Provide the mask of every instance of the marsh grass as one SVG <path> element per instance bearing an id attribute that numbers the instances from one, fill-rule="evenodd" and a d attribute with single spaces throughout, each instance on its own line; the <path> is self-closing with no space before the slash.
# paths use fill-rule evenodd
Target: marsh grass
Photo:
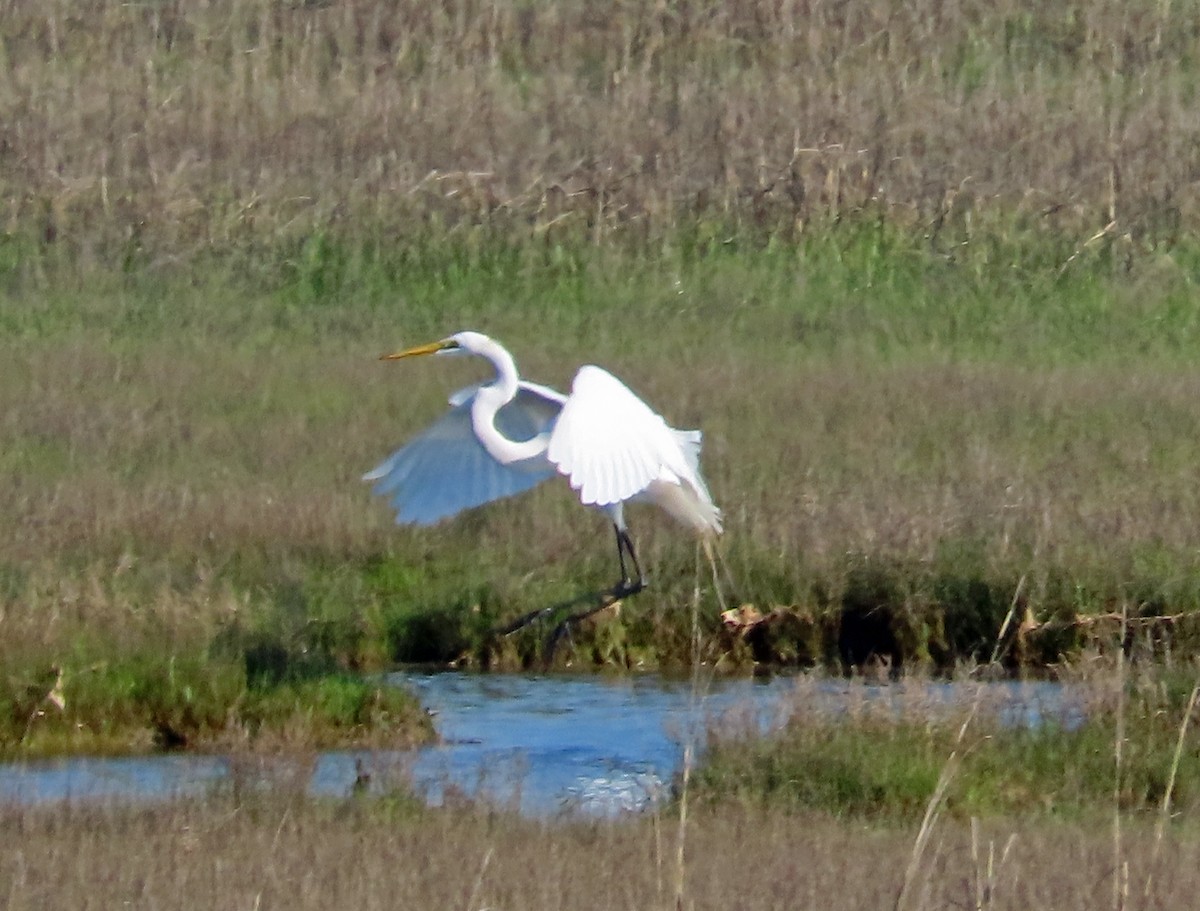
<path id="1" fill-rule="evenodd" d="M 349 746 L 406 748 L 433 738 L 431 722 L 413 696 L 400 688 L 328 672 L 306 679 L 291 670 L 285 679 L 251 677 L 244 666 L 220 660 L 136 655 L 117 658 L 81 667 L 72 664 L 56 686 L 49 675 L 31 679 L 27 668 L 11 667 L 0 707 L 0 755 L 6 759 L 43 757 L 70 753 L 122 754 L 185 749 L 196 751 L 230 750 L 295 751 Z"/>
<path id="2" fill-rule="evenodd" d="M 193 906 L 198 894 L 223 905 L 300 908 L 417 906 L 428 907 L 616 908 L 673 906 L 669 890 L 661 888 L 664 858 L 674 847 L 674 834 L 646 818 L 611 821 L 530 821 L 490 809 L 425 810 L 386 800 L 315 801 L 266 795 L 137 808 L 119 806 L 6 809 L 0 821 L 8 849 L 0 858 L 8 906 L 17 909 L 54 905 L 144 903 L 166 908 Z M 750 811 L 728 804 L 689 815 L 686 907 L 890 908 L 905 865 L 913 834 L 908 827 L 864 828 L 821 815 Z M 1108 833 L 1074 823 L 995 820 L 980 823 L 950 822 L 934 845 L 934 867 L 918 908 L 1094 908 L 1111 872 Z M 1165 842 L 1153 896 L 1142 907 L 1183 907 L 1196 889 L 1195 835 L 1184 833 Z M 1132 872 L 1145 868 L 1152 838 L 1147 827 L 1132 823 L 1125 846 Z M 993 867 L 985 904 L 975 905 L 977 883 L 987 882 L 986 846 L 1008 846 L 1005 863 Z"/>
<path id="3" fill-rule="evenodd" d="M 307 278 L 320 299 L 361 262 L 397 245 L 419 254 L 450 237 L 470 249 L 498 240 L 548 248 L 617 243 L 706 249 L 735 234 L 785 242 L 860 211 L 875 211 L 926 234 L 932 247 L 952 257 L 1003 234 L 1027 238 L 1048 226 L 1062 241 L 1045 251 L 1056 268 L 1108 254 L 1121 261 L 1131 245 L 1170 243 L 1195 226 L 1195 142 L 1200 126 L 1191 97 L 1200 22 L 1193 4 L 1081 0 L 1049 7 L 1026 0 L 898 3 L 851 8 L 756 2 L 665 7 L 646 3 L 464 3 L 433 9 L 418 3 L 287 4 L 265 0 L 226 0 L 206 6 L 6 2 L 0 98 L 6 167 L 0 194 L 6 209 L 5 271 L 24 280 L 76 263 L 130 271 L 167 268 L 215 254 L 240 271 L 276 282 L 282 276 Z M 281 248 L 291 251 L 283 258 L 255 254 Z"/>
<path id="4" fill-rule="evenodd" d="M 658 8 L 643 4 L 284 4 L 254 0 L 143 5 L 99 3 L 0 4 L 6 26 L 0 53 L 0 422 L 0 658 L 11 694 L 58 667 L 79 681 L 95 662 L 217 656 L 231 639 L 258 637 L 299 664 L 355 672 L 410 660 L 520 668 L 542 659 L 541 630 L 498 642 L 487 632 L 527 611 L 612 582 L 612 559 L 599 522 L 554 488 L 427 530 L 396 529 L 356 478 L 439 411 L 447 391 L 479 378 L 470 368 L 376 364 L 381 350 L 471 325 L 505 341 L 529 376 L 564 388 L 581 362 L 611 367 L 677 425 L 705 429 L 705 471 L 728 518 L 724 548 L 739 601 L 792 619 L 758 646 L 721 631 L 715 600 L 700 609 L 705 646 L 741 661 L 844 665 L 877 654 L 910 666 L 985 659 L 1012 604 L 1019 621 L 1003 659 L 1044 665 L 1109 637 L 1113 605 L 1129 603 L 1134 639 L 1159 653 L 1195 648 L 1200 572 L 1195 545 L 1198 313 L 1193 81 L 1199 28 L 1194 4 L 887 4 L 858 8 L 756 3 Z M 634 517 L 654 588 L 610 622 L 579 633 L 571 661 L 626 667 L 685 664 L 692 653 L 685 617 L 696 579 L 690 543 L 656 517 Z"/>
<path id="5" fill-rule="evenodd" d="M 97 749 L 71 739 L 103 717 L 135 719 L 107 748 L 142 746 L 164 729 L 226 744 L 271 716 L 266 741 L 291 749 L 298 781 L 315 743 L 374 705 L 369 685 L 340 676 L 412 659 L 524 667 L 540 658 L 539 632 L 497 643 L 487 631 L 521 613 L 612 580 L 607 540 L 561 489 L 493 507 L 436 530 L 396 530 L 355 479 L 471 378 L 453 369 L 386 371 L 372 360 L 381 349 L 473 325 L 509 343 L 528 375 L 562 386 L 585 360 L 609 365 L 679 425 L 705 428 L 705 470 L 729 519 L 725 548 L 738 598 L 784 620 L 759 644 L 719 629 L 715 601 L 696 603 L 691 543 L 654 517 L 635 517 L 654 589 L 576 638 L 570 660 L 626 667 L 683 664 L 696 655 L 842 667 L 870 658 L 942 669 L 996 655 L 996 630 L 1013 615 L 1001 660 L 1047 666 L 1091 649 L 1170 658 L 1195 649 L 1200 576 L 1195 545 L 1198 311 L 1195 76 L 1200 22 L 1194 3 L 598 4 L 67 3 L 0 3 L 0 432 L 0 684 L 23 750 Z M 805 712 L 775 745 L 721 743 L 690 782 L 695 799 L 674 836 L 655 819 L 557 825 L 515 820 L 496 807 L 425 812 L 408 797 L 346 804 L 251 792 L 162 807 L 4 808 L 0 877 L 10 907 L 126 902 L 306 907 L 546 907 L 669 906 L 663 857 L 682 857 L 675 893 L 693 906 L 887 907 L 914 855 L 912 821 L 938 787 L 962 719 L 865 718 L 849 730 Z M 1149 826 L 1150 807 L 1192 806 L 1194 726 L 1180 726 L 1174 688 L 1134 689 L 1125 739 L 1105 725 L 1021 735 L 974 723 L 935 837 L 925 843 L 918 907 L 1093 907 L 1105 884 L 1144 881 L 1146 906 L 1184 906 L 1196 893 L 1193 836 Z M 1121 842 L 1074 816 L 1116 797 Z M 1115 796 L 1107 791 L 1114 738 L 1124 745 Z M 975 824 L 973 811 L 1036 817 Z"/>
<path id="6" fill-rule="evenodd" d="M 962 685 L 967 697 L 945 700 L 921 681 L 882 688 L 852 681 L 837 698 L 813 683 L 799 682 L 786 727 L 777 736 L 750 737 L 732 719 L 711 729 L 706 761 L 692 778 L 697 801 L 736 799 L 753 806 L 792 807 L 795 811 L 818 810 L 842 817 L 888 821 L 919 819 L 932 805 L 949 818 L 998 817 L 1111 820 L 1115 811 L 1121 833 L 1135 820 L 1147 822 L 1186 815 L 1200 796 L 1186 783 L 1200 773 L 1186 768 L 1196 760 L 1190 682 L 1182 674 L 1136 668 L 1128 679 L 1112 674 L 1112 661 L 1102 661 L 1108 672 L 1089 671 L 1086 679 L 1067 684 L 1065 703 L 1055 711 L 1043 706 L 1036 725 L 1005 720 L 999 694 L 987 693 L 985 683 L 972 699 L 969 682 Z M 1116 853 L 1123 856 L 1125 846 L 1118 838 Z"/>
<path id="7" fill-rule="evenodd" d="M 613 819 L 519 817 L 514 806 L 449 794 L 440 808 L 427 808 L 410 789 L 404 767 L 364 761 L 371 780 L 341 798 L 311 797 L 314 753 L 295 745 L 273 754 L 234 752 L 230 779 L 203 798 L 146 805 L 94 802 L 0 807 L 0 834 L 14 849 L 0 854 L 0 876 L 10 908 L 73 902 L 82 889 L 95 902 L 143 901 L 171 907 L 204 896 L 229 903 L 383 907 L 402 900 L 423 906 L 445 902 L 470 907 L 730 907 L 892 907 L 907 880 L 919 818 L 939 780 L 951 742 L 963 747 L 963 762 L 946 787 L 946 807 L 921 857 L 922 868 L 904 908 L 1091 908 L 1115 876 L 1112 835 L 1103 824 L 1111 805 L 1113 723 L 1127 702 L 1126 758 L 1119 804 L 1121 882 L 1145 885 L 1125 894 L 1126 907 L 1179 907 L 1194 888 L 1195 827 L 1190 821 L 1193 741 L 1186 714 L 1195 710 L 1195 687 L 1158 670 L 1138 669 L 1119 679 L 1110 660 L 1077 670 L 1082 725 L 1067 727 L 1048 722 L 1033 739 L 996 726 L 986 694 L 969 707 L 960 700 L 930 700 L 927 680 L 890 685 L 891 699 L 852 690 L 834 707 L 806 680 L 797 685 L 790 727 L 782 739 L 746 742 L 728 718 L 691 775 L 688 810 L 670 804 Z M 857 805 L 842 800 L 854 774 L 874 782 Z M 771 753 L 780 760 L 774 780 L 761 775 L 762 763 L 746 757 Z M 1185 785 L 1162 810 L 1162 785 Z M 1149 781 L 1160 793 L 1139 792 Z M 921 764 L 927 772 L 897 772 Z"/>
<path id="8" fill-rule="evenodd" d="M 555 485 L 431 529 L 397 529 L 357 476 L 439 412 L 447 392 L 481 376 L 468 365 L 379 365 L 375 355 L 392 346 L 474 323 L 506 341 L 528 375 L 565 388 L 578 363 L 600 361 L 622 375 L 678 425 L 705 428 L 705 471 L 728 517 L 723 550 L 737 599 L 787 619 L 760 645 L 721 630 L 716 600 L 705 594 L 699 623 L 708 648 L 733 659 L 836 666 L 882 655 L 896 663 L 950 669 L 958 660 L 987 660 L 1005 616 L 1014 612 L 1002 660 L 1044 666 L 1093 643 L 1111 643 L 1113 604 L 1130 603 L 1132 637 L 1149 652 L 1194 649 L 1200 580 L 1193 526 L 1199 482 L 1192 457 L 1200 379 L 1189 362 L 1196 326 L 1175 297 L 1186 282 L 1085 269 L 1064 278 L 1056 295 L 993 270 L 973 276 L 906 245 L 879 250 L 850 227 L 802 251 L 733 252 L 647 264 L 606 251 L 577 253 L 578 272 L 527 266 L 500 254 L 463 271 L 433 269 L 397 279 L 391 311 L 340 297 L 301 306 L 285 291 L 234 294 L 221 277 L 189 286 L 137 279 L 84 294 L 62 289 L 12 310 L 0 376 L 5 426 L 0 531 L 3 662 L 17 682 L 60 665 L 72 673 L 125 654 L 221 655 L 226 642 L 261 639 L 303 665 L 355 672 L 411 661 L 522 668 L 540 663 L 549 627 L 499 641 L 487 634 L 520 614 L 611 583 L 614 559 L 601 522 Z M 659 517 L 644 511 L 632 516 L 654 587 L 610 621 L 574 635 L 572 662 L 634 667 L 687 665 L 696 566 L 691 542 Z M 652 314 L 652 332 L 631 332 L 629 300 Z"/>
<path id="9" fill-rule="evenodd" d="M 933 296 L 944 280 L 926 273 L 884 275 L 874 289 L 807 287 L 837 264 L 769 253 L 733 254 L 663 274 L 657 266 L 595 272 L 560 300 L 553 274 L 511 275 L 497 263 L 460 278 L 441 296 L 448 311 L 435 319 L 432 303 L 409 305 L 409 284 L 398 284 L 395 313 L 332 300 L 308 316 L 283 298 L 258 294 L 226 305 L 221 284 L 182 290 L 168 308 L 161 289 L 103 290 L 95 301 L 74 294 L 17 311 L 25 326 L 7 342 L 0 384 L 6 406 L 1 554 L 11 642 L 47 637 L 82 617 L 112 616 L 127 637 L 146 627 L 194 642 L 238 616 L 270 608 L 272 622 L 291 630 L 313 620 L 372 643 L 354 662 L 455 657 L 488 625 L 610 582 L 612 557 L 600 524 L 555 486 L 429 530 L 394 529 L 357 476 L 439 412 L 447 392 L 481 376 L 468 366 L 378 365 L 374 355 L 392 345 L 475 323 L 510 344 L 527 374 L 565 388 L 575 365 L 592 360 L 611 366 L 680 426 L 704 427 L 705 470 L 729 519 L 724 552 L 742 602 L 838 613 L 849 603 L 886 608 L 899 635 L 929 625 L 913 657 L 989 652 L 1020 577 L 1027 577 L 1019 613 L 1065 623 L 1128 598 L 1135 614 L 1172 615 L 1195 608 L 1200 590 L 1193 531 L 1198 484 L 1191 457 L 1200 382 L 1187 362 L 1196 330 L 1164 296 L 1149 294 L 1141 315 L 1119 309 L 1091 322 L 1058 316 L 1126 291 L 1126 278 L 1067 283 L 1052 308 L 1027 286 L 1004 295 L 993 273 L 976 281 L 970 318 Z M 653 630 L 662 613 L 689 602 L 695 570 L 690 544 L 650 513 L 634 518 L 656 591 L 647 613 L 630 604 L 632 629 Z M 461 619 L 462 630 L 430 621 L 445 641 L 415 645 L 408 615 L 430 610 Z M 657 309 L 649 334 L 629 333 L 630 299 Z M 851 321 L 827 335 L 788 327 L 833 319 Z M 1056 631 L 1068 648 L 1088 635 L 1065 626 Z M 1186 642 L 1194 633 L 1180 621 L 1167 630 Z M 144 616 L 147 603 L 162 603 L 162 615 Z"/>

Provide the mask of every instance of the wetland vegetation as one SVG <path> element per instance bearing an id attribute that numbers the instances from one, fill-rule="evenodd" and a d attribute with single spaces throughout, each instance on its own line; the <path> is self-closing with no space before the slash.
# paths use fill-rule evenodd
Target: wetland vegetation
<path id="1" fill-rule="evenodd" d="M 580 630 L 554 656 L 558 665 L 640 668 L 885 665 L 941 673 L 988 663 L 1065 675 L 1118 654 L 1187 677 L 1200 635 L 1200 367 L 1200 114 L 1195 104 L 1200 12 L 1187 2 L 629 3 L 80 3 L 0 4 L 0 756 L 230 745 L 303 750 L 344 743 L 407 744 L 430 734 L 416 701 L 370 683 L 372 673 L 405 661 L 520 669 L 545 659 L 546 626 L 493 635 L 517 616 L 601 586 L 612 573 L 607 529 L 553 485 L 430 529 L 398 529 L 358 476 L 441 409 L 447 393 L 478 378 L 460 365 L 379 365 L 376 354 L 470 326 L 503 340 L 529 377 L 561 387 L 588 360 L 613 368 L 678 426 L 705 429 L 704 471 L 727 518 L 722 550 L 733 580 L 726 621 L 687 536 L 650 513 L 631 515 L 652 588 Z M 413 904 L 524 907 L 660 903 L 873 907 L 896 897 L 928 907 L 1092 907 L 1109 880 L 1165 908 L 1196 892 L 1187 827 L 1153 830 L 1168 779 L 1181 806 L 1195 806 L 1196 736 L 1185 684 L 1128 674 L 1091 727 L 1008 737 L 989 727 L 862 718 L 848 728 L 811 716 L 768 743 L 715 742 L 693 781 L 698 807 L 673 841 L 664 818 L 554 828 L 479 811 L 431 813 L 401 799 L 368 806 L 308 801 L 5 811 L 1 823 L 24 847 L 2 857 L 11 905 L 79 904 L 72 882 L 121 901 L 183 902 L 198 889 L 228 903 L 373 905 L 395 896 L 398 855 Z M 920 810 L 934 800 L 948 758 L 968 746 L 920 892 L 902 885 Z M 1116 839 L 1089 823 L 1099 806 L 1115 810 Z M 464 887 L 462 857 L 480 862 Z"/>
<path id="2" fill-rule="evenodd" d="M 728 807 L 693 812 L 684 845 L 682 890 L 675 820 L 651 816 L 613 821 L 533 821 L 486 809 L 423 810 L 410 804 L 351 801 L 317 804 L 281 797 L 237 803 L 223 798 L 160 807 L 81 807 L 16 811 L 0 819 L 0 834 L 13 849 L 0 853 L 0 868 L 10 909 L 38 908 L 55 901 L 190 908 L 199 894 L 229 906 L 311 908 L 393 908 L 398 897 L 411 906 L 532 909 L 674 907 L 681 892 L 684 907 L 697 909 L 811 907 L 850 909 L 895 907 L 911 857 L 913 829 L 852 827 L 825 815 Z M 1073 911 L 1109 906 L 1112 840 L 1102 826 L 993 819 L 973 825 L 965 820 L 947 826 L 903 907 L 928 909 L 1045 907 Z M 1153 830 L 1134 822 L 1125 834 L 1130 907 L 1187 908 L 1198 887 L 1194 837 L 1167 840 L 1156 852 Z"/>
<path id="3" fill-rule="evenodd" d="M 554 485 L 427 530 L 398 529 L 357 478 L 477 376 L 460 365 L 379 365 L 377 353 L 471 327 L 503 340 L 529 377 L 561 387 L 588 360 L 611 367 L 678 426 L 705 429 L 704 471 L 726 516 L 727 605 L 719 604 L 687 536 L 650 513 L 630 516 L 653 587 L 574 633 L 554 654 L 556 666 L 634 668 L 787 666 L 958 673 L 989 666 L 1096 679 L 1087 722 L 1015 733 L 980 713 L 825 716 L 812 708 L 768 741 L 721 724 L 672 805 L 634 820 L 533 822 L 481 804 L 425 810 L 402 787 L 380 800 L 316 800 L 288 787 L 151 806 L 2 808 L 0 874 L 10 908 L 105 903 L 327 906 L 588 907 L 1184 907 L 1196 894 L 1195 828 L 1172 813 L 1197 805 L 1194 662 L 1200 634 L 1200 367 L 1200 111 L 1195 104 L 1200 12 L 1193 0 L 822 3 L 372 2 L 0 2 L 0 757 L 177 747 L 303 754 L 332 744 L 403 745 L 431 736 L 420 705 L 371 676 L 402 661 L 518 669 L 544 661 L 549 624 L 495 636 L 513 618 L 601 586 L 612 574 L 607 530 Z"/>

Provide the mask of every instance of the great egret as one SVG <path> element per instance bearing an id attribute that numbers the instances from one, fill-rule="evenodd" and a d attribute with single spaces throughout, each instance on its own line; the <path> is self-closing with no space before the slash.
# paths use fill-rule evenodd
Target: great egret
<path id="1" fill-rule="evenodd" d="M 626 501 L 652 502 L 709 541 L 721 531 L 721 516 L 699 472 L 700 431 L 673 429 L 615 376 L 591 364 L 578 369 L 569 397 L 547 387 L 521 380 L 511 354 L 500 344 L 479 332 L 465 331 L 431 343 L 384 355 L 381 359 L 392 360 L 425 355 L 475 355 L 488 359 L 497 371 L 494 381 L 463 389 L 449 397 L 450 411 L 363 477 L 376 483 L 373 492 L 390 498 L 398 524 L 431 524 L 462 511 L 527 490 L 558 473 L 566 476 L 584 505 L 599 507 L 609 516 L 615 530 L 622 580 L 612 589 L 615 598 L 635 593 L 647 585 L 623 514 Z M 627 571 L 626 554 L 637 576 L 635 581 Z"/>

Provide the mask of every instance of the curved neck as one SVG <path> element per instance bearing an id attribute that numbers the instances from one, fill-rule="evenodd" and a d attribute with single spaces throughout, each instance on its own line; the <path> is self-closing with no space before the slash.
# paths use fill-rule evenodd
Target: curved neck
<path id="1" fill-rule="evenodd" d="M 476 392 L 471 410 L 472 424 L 476 437 L 492 457 L 502 464 L 506 465 L 544 455 L 548 444 L 548 434 L 538 434 L 528 441 L 514 441 L 503 435 L 495 425 L 495 418 L 499 410 L 515 398 L 519 390 L 519 375 L 513 358 L 503 347 L 489 340 L 488 346 L 474 352 L 490 361 L 496 369 L 497 376 L 495 381 L 482 387 Z"/>

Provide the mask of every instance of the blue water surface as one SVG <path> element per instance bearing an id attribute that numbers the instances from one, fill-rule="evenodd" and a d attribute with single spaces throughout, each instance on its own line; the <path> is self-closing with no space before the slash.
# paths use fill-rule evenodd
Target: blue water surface
<path id="1" fill-rule="evenodd" d="M 265 759 L 255 768 L 253 759 L 187 754 L 113 758 L 78 757 L 0 765 L 0 802 L 34 804 L 66 800 L 161 800 L 289 777 L 314 795 L 348 795 L 357 781 L 376 792 L 398 782 L 414 787 L 434 806 L 461 796 L 482 797 L 535 816 L 570 811 L 602 816 L 644 809 L 666 796 L 683 760 L 685 747 L 703 748 L 706 725 L 735 716 L 739 730 L 767 730 L 784 722 L 798 699 L 819 701 L 834 713 L 864 700 L 901 701 L 917 694 L 930 711 L 959 707 L 979 693 L 979 684 L 925 682 L 870 686 L 834 679 L 797 681 L 789 676 L 691 681 L 648 675 L 621 676 L 511 675 L 404 671 L 387 676 L 389 682 L 412 689 L 433 716 L 440 743 L 410 751 L 330 751 L 309 759 Z M 1058 683 L 986 683 L 988 700 L 1009 724 L 1036 725 L 1051 717 L 1069 724 L 1081 717 Z"/>

